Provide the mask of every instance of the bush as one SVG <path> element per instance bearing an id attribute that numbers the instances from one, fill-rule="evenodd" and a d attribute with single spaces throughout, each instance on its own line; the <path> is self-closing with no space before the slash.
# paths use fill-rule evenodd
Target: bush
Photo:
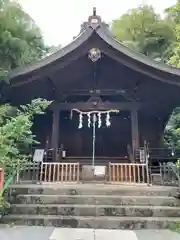
<path id="1" fill-rule="evenodd" d="M 44 114 L 47 108 L 51 102 L 46 100 L 40 99 L 36 99 L 29 104 L 21 106 L 18 110 L 11 106 L 6 104 L 0 106 L 0 166 L 4 168 L 5 172 L 5 179 L 11 174 L 13 170 L 20 166 L 21 170 L 30 158 L 29 154 L 27 154 L 25 150 L 28 147 L 32 146 L 32 144 L 37 143 L 31 129 L 33 124 L 33 116 L 39 114 Z"/>
<path id="2" fill-rule="evenodd" d="M 10 208 L 10 204 L 5 200 L 3 196 L 0 196 L 0 218 L 3 218 L 1 217 L 7 213 L 9 208 Z"/>

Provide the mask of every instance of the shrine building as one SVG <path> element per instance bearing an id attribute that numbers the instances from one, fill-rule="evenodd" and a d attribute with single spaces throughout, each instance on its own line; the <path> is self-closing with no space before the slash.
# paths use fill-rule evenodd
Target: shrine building
<path id="1" fill-rule="evenodd" d="M 135 161 L 135 152 L 143 146 L 145 142 L 148 143 L 149 148 L 164 148 L 163 136 L 164 130 L 168 120 L 174 108 L 180 105 L 180 69 L 153 61 L 145 56 L 130 49 L 123 44 L 114 39 L 108 25 L 103 22 L 94 9 L 93 15 L 88 18 L 88 21 L 82 24 L 80 33 L 77 36 L 71 43 L 53 54 L 37 62 L 24 67 L 13 70 L 10 76 L 10 84 L 3 84 L 2 91 L 1 102 L 7 102 L 17 106 L 28 103 L 32 100 L 38 98 L 42 98 L 53 101 L 45 115 L 35 117 L 33 131 L 40 143 L 39 148 L 55 150 L 56 154 L 52 156 L 52 161 L 71 161 L 75 159 L 80 162 L 91 163 L 93 153 L 95 162 L 106 164 L 106 161 L 127 162 Z M 62 156 L 58 150 L 59 148 L 64 155 Z"/>

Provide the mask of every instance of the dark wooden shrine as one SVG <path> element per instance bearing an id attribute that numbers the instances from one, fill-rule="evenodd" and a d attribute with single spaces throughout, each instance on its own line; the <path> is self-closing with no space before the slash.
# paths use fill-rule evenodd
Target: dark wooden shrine
<path id="1" fill-rule="evenodd" d="M 23 104 L 27 103 L 36 98 L 43 98 L 54 101 L 45 115 L 36 117 L 34 125 L 34 132 L 41 143 L 40 147 L 47 148 L 57 149 L 62 146 L 68 156 L 79 157 L 92 157 L 92 128 L 87 128 L 87 121 L 81 130 L 78 129 L 78 114 L 74 114 L 71 119 L 71 110 L 74 108 L 84 111 L 118 109 L 121 111 L 117 114 L 111 114 L 111 120 L 112 126 L 108 128 L 104 125 L 96 131 L 96 156 L 103 157 L 125 157 L 129 156 L 129 152 L 136 150 L 143 145 L 145 140 L 149 142 L 149 146 L 158 148 L 163 146 L 163 132 L 169 117 L 175 107 L 180 105 L 180 70 L 172 67 L 155 62 L 142 55 L 132 51 L 121 43 L 117 42 L 112 36 L 108 26 L 102 22 L 100 17 L 96 15 L 96 10 L 82 26 L 81 32 L 71 43 L 57 52 L 37 62 L 22 69 L 15 69 L 12 73 L 10 79 L 10 84 L 3 86 L 2 93 L 2 101 L 11 103 L 15 105 Z"/>

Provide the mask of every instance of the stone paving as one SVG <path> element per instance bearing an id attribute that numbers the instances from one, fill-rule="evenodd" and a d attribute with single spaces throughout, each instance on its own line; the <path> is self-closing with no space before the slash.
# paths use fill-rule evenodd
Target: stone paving
<path id="1" fill-rule="evenodd" d="M 180 234 L 172 232 L 168 230 L 140 230 L 136 231 L 124 230 L 109 230 L 95 229 L 97 230 L 91 229 L 70 229 L 62 228 L 40 227 L 0 227 L 0 240 L 57 240 L 108 240 L 112 238 L 114 240 L 152 240 L 180 240 Z"/>

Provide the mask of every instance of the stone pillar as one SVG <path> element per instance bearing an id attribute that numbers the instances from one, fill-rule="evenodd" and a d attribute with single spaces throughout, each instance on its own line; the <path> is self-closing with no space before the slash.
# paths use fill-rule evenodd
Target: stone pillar
<path id="1" fill-rule="evenodd" d="M 132 111 L 131 109 L 131 124 L 132 140 L 132 148 L 134 157 L 136 156 L 134 155 L 136 150 L 139 149 L 139 135 L 138 120 L 138 113 L 137 109 L 133 109 Z"/>
<path id="2" fill-rule="evenodd" d="M 56 106 L 53 110 L 53 114 L 52 118 L 53 116 L 52 127 L 52 131 L 51 144 L 51 148 L 55 150 L 55 161 L 57 161 L 57 152 L 59 145 L 59 126 L 60 112 L 59 108 Z"/>

